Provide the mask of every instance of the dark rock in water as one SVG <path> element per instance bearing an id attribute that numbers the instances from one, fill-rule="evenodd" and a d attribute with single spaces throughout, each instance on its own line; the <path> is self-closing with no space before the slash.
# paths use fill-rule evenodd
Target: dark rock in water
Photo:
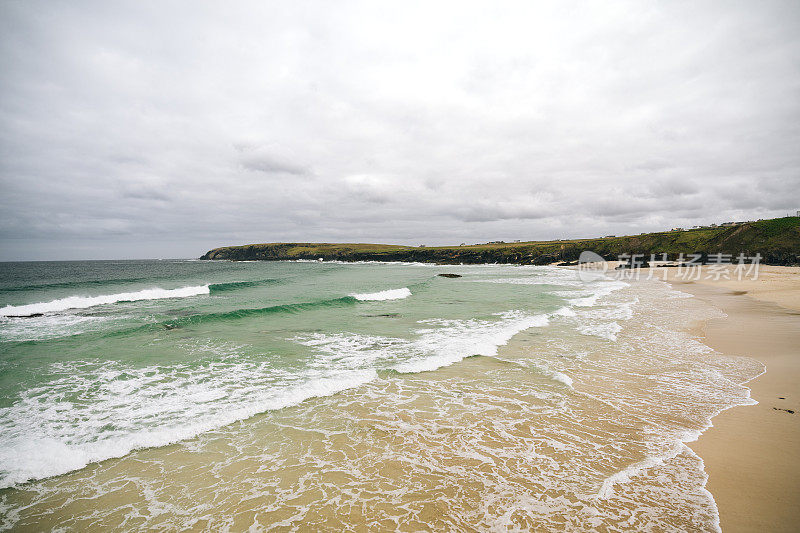
<path id="1" fill-rule="evenodd" d="M 42 313 L 32 313 L 34 314 L 24 315 L 6 315 L 8 319 L 9 318 L 30 318 L 41 317 L 45 315 Z"/>
<path id="2" fill-rule="evenodd" d="M 458 278 L 462 277 L 462 276 L 458 274 L 448 273 L 441 273 L 437 276 L 448 278 Z"/>
<path id="3" fill-rule="evenodd" d="M 367 317 L 381 317 L 392 318 L 396 318 L 402 316 L 398 313 L 386 313 L 382 314 L 368 314 L 362 315 L 360 316 Z"/>
<path id="4" fill-rule="evenodd" d="M 783 411 L 784 411 L 790 414 L 794 414 L 794 410 L 782 408 L 773 407 L 774 410 Z"/>

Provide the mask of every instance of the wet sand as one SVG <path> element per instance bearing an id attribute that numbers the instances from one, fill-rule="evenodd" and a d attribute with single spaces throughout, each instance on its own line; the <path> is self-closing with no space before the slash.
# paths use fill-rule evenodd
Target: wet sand
<path id="1" fill-rule="evenodd" d="M 707 486 L 718 504 L 722 529 L 727 533 L 760 531 L 779 532 L 797 531 L 800 520 L 800 391 L 800 267 L 763 267 L 757 280 L 699 280 L 689 282 L 670 276 L 674 288 L 692 294 L 722 309 L 729 316 L 708 321 L 702 329 L 706 344 L 724 354 L 753 357 L 766 365 L 766 372 L 747 384 L 759 405 L 730 408 L 713 419 L 713 425 L 691 446 L 704 460 L 709 479 Z"/>

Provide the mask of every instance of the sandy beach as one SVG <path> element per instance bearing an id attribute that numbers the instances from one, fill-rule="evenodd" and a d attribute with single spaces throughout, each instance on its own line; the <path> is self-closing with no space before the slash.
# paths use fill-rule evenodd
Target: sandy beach
<path id="1" fill-rule="evenodd" d="M 796 460 L 800 440 L 800 300 L 800 268 L 761 266 L 758 279 L 686 281 L 675 277 L 676 269 L 670 269 L 670 281 L 674 287 L 715 305 L 727 314 L 727 318 L 713 319 L 702 325 L 702 334 L 710 347 L 724 354 L 753 357 L 766 365 L 766 372 L 747 384 L 758 404 L 730 409 L 713 418 L 713 426 L 690 446 L 703 458 L 709 478 L 707 486 L 718 504 L 722 528 L 724 532 L 781 531 L 796 531 L 800 520 L 800 463 Z"/>

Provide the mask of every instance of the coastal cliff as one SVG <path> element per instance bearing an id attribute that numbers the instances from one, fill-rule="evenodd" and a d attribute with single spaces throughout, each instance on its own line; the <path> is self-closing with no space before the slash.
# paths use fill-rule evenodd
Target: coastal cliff
<path id="1" fill-rule="evenodd" d="M 279 260 L 316 259 L 350 261 L 400 261 L 454 264 L 504 263 L 541 265 L 562 261 L 576 261 L 583 250 L 590 250 L 609 260 L 615 260 L 622 254 L 668 254 L 669 259 L 675 259 L 681 254 L 699 253 L 705 257 L 711 254 L 722 253 L 751 256 L 761 253 L 762 263 L 777 265 L 800 265 L 800 216 L 740 223 L 724 227 L 712 227 L 651 233 L 629 236 L 566 240 L 479 244 L 459 246 L 426 247 L 374 244 L 298 243 L 268 243 L 221 247 L 210 250 L 199 259 L 210 260 Z"/>

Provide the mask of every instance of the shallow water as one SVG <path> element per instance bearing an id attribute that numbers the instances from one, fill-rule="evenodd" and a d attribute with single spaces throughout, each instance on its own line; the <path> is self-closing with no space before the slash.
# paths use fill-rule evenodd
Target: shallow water
<path id="1" fill-rule="evenodd" d="M 257 528 L 355 530 L 432 528 L 466 530 L 717 530 L 718 518 L 700 461 L 685 445 L 708 426 L 710 417 L 724 408 L 752 402 L 742 383 L 764 370 L 757 361 L 715 355 L 688 332 L 695 322 L 720 315 L 718 311 L 657 281 L 579 280 L 574 271 L 549 267 L 400 265 L 392 264 L 173 262 L 0 264 L 0 350 L 0 482 L 0 528 L 39 529 L 60 526 L 73 530 L 143 527 L 233 529 Z M 457 280 L 437 277 L 442 271 L 462 274 Z"/>

